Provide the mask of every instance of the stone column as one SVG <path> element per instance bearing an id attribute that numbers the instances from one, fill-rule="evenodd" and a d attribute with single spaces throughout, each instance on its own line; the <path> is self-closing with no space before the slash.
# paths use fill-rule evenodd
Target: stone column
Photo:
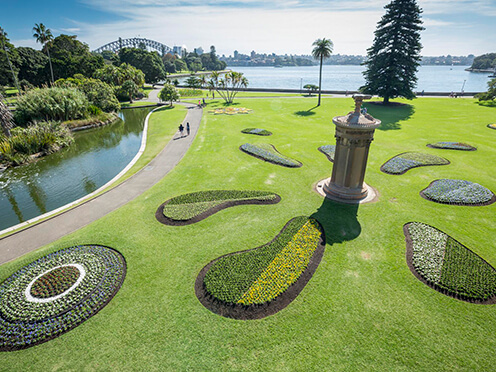
<path id="1" fill-rule="evenodd" d="M 359 202 L 367 197 L 369 187 L 364 183 L 364 179 L 370 145 L 373 140 L 373 135 L 375 130 L 382 122 L 374 118 L 370 114 L 361 114 L 361 107 L 363 100 L 371 98 L 370 96 L 358 94 L 353 96 L 355 103 L 355 111 L 345 116 L 340 116 L 333 118 L 333 122 L 336 126 L 336 147 L 331 181 L 324 183 L 323 190 L 327 197 L 336 200 L 346 202 Z"/>

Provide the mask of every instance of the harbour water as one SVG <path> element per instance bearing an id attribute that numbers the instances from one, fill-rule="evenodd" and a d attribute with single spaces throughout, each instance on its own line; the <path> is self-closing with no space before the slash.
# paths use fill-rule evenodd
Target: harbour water
<path id="1" fill-rule="evenodd" d="M 482 92 L 487 90 L 488 77 L 489 73 L 477 73 L 465 71 L 468 66 L 420 66 L 417 75 L 418 81 L 416 90 L 428 92 L 470 92 Z M 227 67 L 242 73 L 248 78 L 250 88 L 273 88 L 300 89 L 306 84 L 318 85 L 319 66 L 273 68 L 275 67 Z M 364 84 L 363 72 L 365 66 L 337 65 L 323 65 L 322 90 L 356 90 Z"/>
<path id="2" fill-rule="evenodd" d="M 98 189 L 113 178 L 133 159 L 140 147 L 145 117 L 150 109 L 140 109 L 124 110 L 121 114 L 121 120 L 107 126 L 88 130 L 75 133 L 75 143 L 69 147 L 41 159 L 34 163 L 8 169 L 0 174 L 0 230 L 2 230 L 60 207 L 76 200 Z"/>

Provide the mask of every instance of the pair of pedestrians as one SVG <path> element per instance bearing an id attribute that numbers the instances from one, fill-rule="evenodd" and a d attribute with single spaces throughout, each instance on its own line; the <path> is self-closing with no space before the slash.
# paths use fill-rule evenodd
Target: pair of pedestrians
<path id="1" fill-rule="evenodd" d="M 184 127 L 181 122 L 181 124 L 179 126 L 179 130 L 182 138 L 183 135 Z M 186 123 L 186 128 L 187 134 L 189 137 L 190 131 L 190 126 L 189 122 Z"/>

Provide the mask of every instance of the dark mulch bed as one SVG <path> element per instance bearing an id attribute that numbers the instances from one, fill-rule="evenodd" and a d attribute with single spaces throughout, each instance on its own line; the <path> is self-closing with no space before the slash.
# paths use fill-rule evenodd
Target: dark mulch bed
<path id="1" fill-rule="evenodd" d="M 302 166 L 303 164 L 299 161 L 295 159 L 291 159 L 299 164 L 292 166 L 283 164 L 273 161 L 267 159 L 261 156 L 256 155 L 244 150 L 240 145 L 239 149 L 243 152 L 249 155 L 269 163 L 285 167 L 290 168 L 298 168 Z M 281 153 L 277 151 L 277 150 L 274 146 L 270 144 L 276 153 L 282 155 Z"/>
<path id="2" fill-rule="evenodd" d="M 273 300 L 264 304 L 250 305 L 245 305 L 234 303 L 227 303 L 218 299 L 207 292 L 204 282 L 205 275 L 213 264 L 224 257 L 255 250 L 263 246 L 242 251 L 226 254 L 212 261 L 201 270 L 198 275 L 195 284 L 195 293 L 201 304 L 211 311 L 219 315 L 230 318 L 241 320 L 247 320 L 260 319 L 275 314 L 290 304 L 300 293 L 309 281 L 315 272 L 321 261 L 325 250 L 325 234 L 324 229 L 320 226 L 322 231 L 321 238 L 317 247 L 309 262 L 308 266 L 296 282 L 291 285 L 288 289 Z M 264 245 L 269 244 L 276 240 L 289 223 L 288 222 L 276 237 Z"/>
<path id="3" fill-rule="evenodd" d="M 476 207 L 481 206 L 487 206 L 492 204 L 496 202 L 496 196 L 493 192 L 493 197 L 488 201 L 484 203 L 477 203 L 473 204 L 467 203 L 458 203 L 444 202 L 436 200 L 430 198 L 424 194 L 424 190 L 425 190 L 431 186 L 436 180 L 434 180 L 423 190 L 419 192 L 419 195 L 426 200 L 437 203 L 442 204 L 448 205 L 463 206 L 472 206 Z"/>
<path id="4" fill-rule="evenodd" d="M 239 205 L 265 205 L 276 204 L 281 201 L 281 197 L 276 194 L 276 198 L 272 200 L 251 200 L 229 201 L 225 202 L 202 213 L 190 219 L 186 220 L 176 220 L 166 217 L 163 212 L 164 206 L 170 202 L 169 200 L 160 205 L 155 214 L 156 219 L 160 222 L 166 225 L 175 226 L 180 226 L 189 225 L 200 221 L 216 213 L 221 210 L 231 207 Z"/>
<path id="5" fill-rule="evenodd" d="M 459 149 L 453 148 L 437 146 L 433 146 L 432 144 L 427 144 L 426 146 L 430 148 L 437 149 L 449 150 L 464 151 L 476 151 L 477 149 L 477 148 L 467 144 L 462 144 L 465 146 L 470 147 L 468 148 L 457 148 Z"/>
<path id="6" fill-rule="evenodd" d="M 415 277 L 428 286 L 437 291 L 443 294 L 456 299 L 467 302 L 476 304 L 480 304 L 489 305 L 496 304 L 496 295 L 484 301 L 477 300 L 460 295 L 440 287 L 437 285 L 426 280 L 418 273 L 413 265 L 413 243 L 411 239 L 410 235 L 408 231 L 408 225 L 411 223 L 406 223 L 403 227 L 403 231 L 405 236 L 406 246 L 406 258 L 407 264 L 410 270 Z M 479 256 L 478 257 L 482 260 L 491 266 L 489 263 Z M 452 238 L 454 240 L 461 245 L 467 249 L 464 245 Z"/>

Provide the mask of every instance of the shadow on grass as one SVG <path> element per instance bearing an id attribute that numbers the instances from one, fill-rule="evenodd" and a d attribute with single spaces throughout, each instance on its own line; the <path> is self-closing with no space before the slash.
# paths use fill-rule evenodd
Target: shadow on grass
<path id="1" fill-rule="evenodd" d="M 367 102 L 362 106 L 367 108 L 367 112 L 375 118 L 381 120 L 381 125 L 376 129 L 385 131 L 390 130 L 397 130 L 401 129 L 400 121 L 407 120 L 414 114 L 415 110 L 412 105 L 404 104 L 395 105 L 394 103 L 390 105 L 383 105 L 379 103 L 373 103 Z"/>
<path id="2" fill-rule="evenodd" d="M 310 216 L 318 220 L 324 229 L 325 233 L 326 243 L 330 245 L 347 241 L 353 240 L 359 236 L 361 232 L 361 226 L 357 219 L 358 204 L 342 204 L 325 198 L 322 204 L 317 211 Z"/>
<path id="3" fill-rule="evenodd" d="M 307 116 L 315 115 L 315 112 L 313 110 L 319 106 L 315 106 L 311 108 L 312 109 L 296 111 L 294 114 L 298 116 L 306 117 Z"/>
<path id="4" fill-rule="evenodd" d="M 490 100 L 492 101 L 477 101 L 474 103 L 480 106 L 492 108 L 496 108 L 496 101 L 494 100 Z"/>

